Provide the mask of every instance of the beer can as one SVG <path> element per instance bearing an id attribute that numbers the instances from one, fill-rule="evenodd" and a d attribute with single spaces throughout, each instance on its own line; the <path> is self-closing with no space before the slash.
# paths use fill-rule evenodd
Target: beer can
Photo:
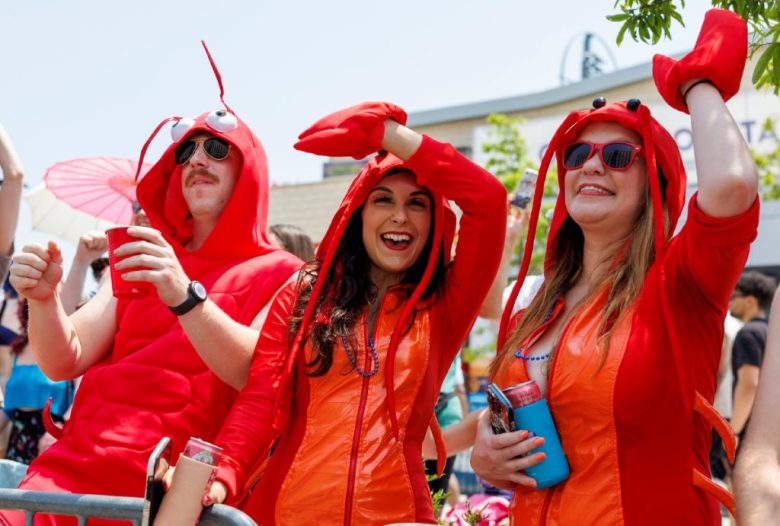
<path id="1" fill-rule="evenodd" d="M 542 395 L 538 386 L 535 381 L 529 381 L 511 386 L 503 390 L 503 392 L 512 405 L 513 408 L 519 408 L 529 405 L 542 399 Z"/>

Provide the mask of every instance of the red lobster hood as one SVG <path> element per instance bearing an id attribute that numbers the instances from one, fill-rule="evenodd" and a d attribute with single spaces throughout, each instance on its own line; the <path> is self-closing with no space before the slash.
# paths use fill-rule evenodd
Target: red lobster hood
<path id="1" fill-rule="evenodd" d="M 207 118 L 217 112 L 206 113 L 200 116 L 181 138 L 170 145 L 137 186 L 137 198 L 153 226 L 161 231 L 177 252 L 181 253 L 192 234 L 192 220 L 181 190 L 182 165 L 175 163 L 175 148 L 195 132 L 206 132 L 230 142 L 232 153 L 238 151 L 242 157 L 241 169 L 232 195 L 221 215 L 217 224 L 205 242 L 196 252 L 199 256 L 209 259 L 247 259 L 276 250 L 266 236 L 268 208 L 268 172 L 266 155 L 260 142 L 249 127 L 228 110 L 225 115 L 236 118 L 237 124 L 233 130 L 220 131 L 207 124 Z"/>
<path id="2" fill-rule="evenodd" d="M 398 431 L 393 390 L 394 366 L 394 356 L 408 319 L 431 279 L 439 254 L 443 251 L 445 263 L 450 261 L 457 220 L 447 200 L 440 195 L 433 194 L 434 210 L 434 227 L 431 233 L 433 237 L 430 255 L 423 276 L 407 301 L 392 333 L 387 353 L 385 376 L 389 414 L 394 433 L 398 438 Z M 365 202 L 370 192 L 390 170 L 405 168 L 403 161 L 393 155 L 382 152 L 370 160 L 353 181 L 333 218 L 317 252 L 317 259 L 321 264 L 319 275 L 326 275 L 334 264 L 334 257 L 345 230 L 353 215 Z M 301 325 L 293 344 L 293 352 L 288 362 L 287 378 L 291 377 L 292 370 L 297 356 L 304 344 L 304 337 L 307 333 L 325 280 L 317 280 L 303 317 Z"/>
<path id="3" fill-rule="evenodd" d="M 664 225 L 664 202 L 667 208 L 669 219 L 668 231 L 671 235 L 684 207 L 686 184 L 686 175 L 678 147 L 674 139 L 662 125 L 652 117 L 650 110 L 635 98 L 594 108 L 570 113 L 556 131 L 542 158 L 528 230 L 535 234 L 546 176 L 553 155 L 556 156 L 559 181 L 559 194 L 554 210 L 547 241 L 544 268 L 546 274 L 554 267 L 557 259 L 556 248 L 560 231 L 568 215 L 563 187 L 565 175 L 562 156 L 564 147 L 572 142 L 588 124 L 596 122 L 614 122 L 641 135 L 653 211 L 653 219 L 655 226 L 655 257 L 659 258 L 664 252 L 667 242 Z M 518 280 L 507 303 L 502 317 L 498 340 L 499 348 L 505 341 L 508 322 L 517 296 L 528 271 L 533 243 L 526 243 Z M 666 184 L 665 190 L 662 196 L 660 169 Z"/>

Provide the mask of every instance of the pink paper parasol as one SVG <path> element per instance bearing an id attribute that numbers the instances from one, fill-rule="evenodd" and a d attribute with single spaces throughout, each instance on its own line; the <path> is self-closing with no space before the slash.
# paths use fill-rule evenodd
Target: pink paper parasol
<path id="1" fill-rule="evenodd" d="M 57 163 L 48 169 L 44 176 L 45 185 L 52 194 L 72 207 L 96 218 L 105 220 L 115 224 L 129 224 L 132 217 L 132 203 L 135 199 L 135 177 L 137 162 L 129 159 L 109 158 L 99 158 L 79 159 Z M 141 175 L 145 174 L 152 164 L 143 164 Z"/>
<path id="2" fill-rule="evenodd" d="M 109 158 L 94 158 L 61 162 L 48 169 L 44 177 L 44 184 L 28 192 L 25 196 L 31 211 L 33 229 L 60 237 L 76 245 L 81 235 L 92 230 L 105 230 L 113 226 L 129 224 L 132 217 L 132 202 L 135 198 L 135 174 L 137 162 L 132 160 Z M 144 175 L 152 165 L 144 163 L 141 171 Z"/>

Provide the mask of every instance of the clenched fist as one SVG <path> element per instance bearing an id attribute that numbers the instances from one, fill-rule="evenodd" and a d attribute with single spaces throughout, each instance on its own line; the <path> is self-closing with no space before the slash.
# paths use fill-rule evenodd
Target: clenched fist
<path id="1" fill-rule="evenodd" d="M 13 263 L 10 270 L 10 282 L 19 293 L 30 301 L 45 301 L 53 297 L 57 287 L 62 279 L 63 271 L 63 260 L 60 248 L 54 241 L 49 241 L 47 247 L 36 243 L 25 245 L 21 252 L 13 256 Z"/>

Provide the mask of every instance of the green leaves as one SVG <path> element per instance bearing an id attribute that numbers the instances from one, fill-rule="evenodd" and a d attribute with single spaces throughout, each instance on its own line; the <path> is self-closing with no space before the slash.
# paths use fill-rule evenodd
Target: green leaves
<path id="1" fill-rule="evenodd" d="M 617 0 L 615 6 L 621 12 L 605 17 L 610 21 L 622 23 L 616 39 L 618 46 L 622 43 L 626 33 L 630 34 L 633 40 L 653 44 L 658 43 L 662 37 L 671 39 L 670 28 L 673 19 L 684 27 L 684 21 L 677 9 L 676 1 L 671 0 Z M 680 0 L 680 7 L 686 6 L 684 0 Z"/>
<path id="2" fill-rule="evenodd" d="M 780 91 L 780 44 L 773 43 L 763 47 L 761 55 L 756 63 L 752 78 L 753 84 L 758 88 L 771 88 L 776 96 Z"/>
<path id="3" fill-rule="evenodd" d="M 505 185 L 508 191 L 513 190 L 518 181 L 521 174 L 527 169 L 532 167 L 532 163 L 527 157 L 528 150 L 526 143 L 519 130 L 524 118 L 511 118 L 504 114 L 490 114 L 487 119 L 490 128 L 488 135 L 495 140 L 482 144 L 483 152 L 489 155 L 486 165 L 486 169 L 498 177 Z"/>
<path id="4" fill-rule="evenodd" d="M 764 200 L 775 200 L 780 199 L 780 180 L 777 175 L 780 174 L 780 142 L 775 138 L 774 149 L 765 153 L 760 153 L 754 150 L 751 152 L 757 167 L 759 176 L 759 190 Z M 762 125 L 763 131 L 772 131 L 776 129 L 776 120 L 769 117 Z"/>

